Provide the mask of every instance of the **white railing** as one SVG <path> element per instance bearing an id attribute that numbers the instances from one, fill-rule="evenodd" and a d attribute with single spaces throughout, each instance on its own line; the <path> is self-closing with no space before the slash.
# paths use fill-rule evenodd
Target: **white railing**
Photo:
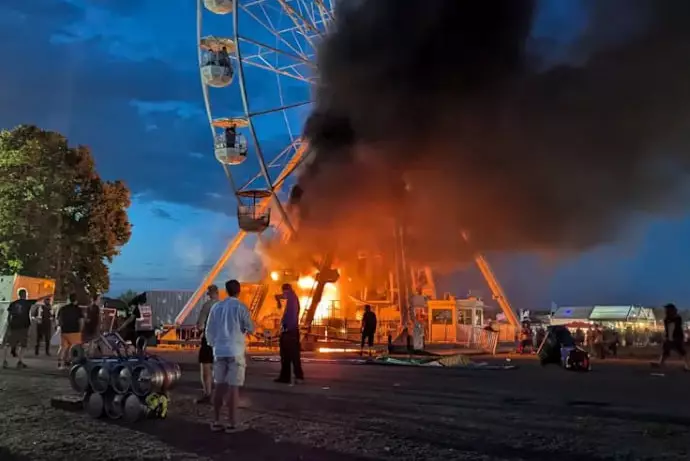
<path id="1" fill-rule="evenodd" d="M 482 327 L 467 325 L 457 325 L 457 343 L 461 344 L 471 349 L 477 349 L 485 351 L 495 355 L 499 337 L 498 332 L 488 330 Z"/>

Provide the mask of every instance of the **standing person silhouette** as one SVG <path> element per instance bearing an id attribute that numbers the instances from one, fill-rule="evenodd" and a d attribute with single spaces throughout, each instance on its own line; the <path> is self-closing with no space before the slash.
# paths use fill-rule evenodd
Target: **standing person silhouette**
<path id="1" fill-rule="evenodd" d="M 362 356 L 365 344 L 366 341 L 368 348 L 368 354 L 371 358 L 374 340 L 377 324 L 377 319 L 376 314 L 372 311 L 371 307 L 368 303 L 364 308 L 364 313 L 362 317 L 361 330 L 361 341 L 360 356 Z"/>
<path id="2" fill-rule="evenodd" d="M 12 302 L 8 307 L 8 316 L 7 329 L 4 340 L 5 346 L 2 367 L 8 369 L 8 351 L 10 348 L 15 351 L 18 358 L 16 366 L 19 369 L 27 368 L 23 361 L 28 338 L 29 330 L 31 326 L 31 318 L 30 311 L 34 302 L 27 299 L 28 293 L 24 288 L 17 291 L 18 299 Z"/>
<path id="3" fill-rule="evenodd" d="M 675 305 L 673 304 L 668 304 L 664 306 L 665 311 L 664 326 L 665 334 L 661 356 L 658 362 L 652 365 L 659 367 L 663 366 L 670 355 L 671 351 L 675 351 L 684 359 L 684 367 L 685 371 L 690 371 L 690 361 L 684 345 L 684 334 L 682 326 L 682 319 Z"/>
<path id="4" fill-rule="evenodd" d="M 282 285 L 282 294 L 276 295 L 276 301 L 285 300 L 285 308 L 281 322 L 281 331 L 279 343 L 281 362 L 281 368 L 279 377 L 274 382 L 281 383 L 291 384 L 291 374 L 294 369 L 295 382 L 302 382 L 304 378 L 301 362 L 299 319 L 300 306 L 298 297 L 290 284 L 286 283 Z"/>
<path id="5" fill-rule="evenodd" d="M 201 334 L 201 345 L 199 350 L 198 359 L 200 366 L 200 376 L 202 387 L 202 394 L 196 403 L 201 404 L 206 404 L 211 402 L 212 388 L 213 381 L 212 374 L 212 367 L 214 360 L 213 349 L 208 343 L 205 332 L 207 321 L 211 310 L 214 305 L 219 302 L 219 291 L 217 285 L 210 285 L 207 289 L 207 295 L 208 299 L 201 307 L 197 321 L 197 327 Z"/>
<path id="6" fill-rule="evenodd" d="M 246 349 L 245 335 L 254 332 L 254 328 L 248 308 L 238 298 L 241 287 L 237 280 L 231 280 L 225 283 L 228 298 L 213 305 L 206 323 L 205 333 L 208 344 L 213 348 L 213 376 L 215 387 L 213 399 L 214 419 L 211 425 L 211 430 L 215 432 L 224 430 L 229 433 L 236 431 L 238 423 L 237 416 L 237 411 L 239 403 L 239 388 L 243 386 L 245 381 L 246 361 L 245 353 Z M 220 421 L 220 416 L 224 401 L 228 407 L 229 419 L 228 423 L 224 428 Z"/>

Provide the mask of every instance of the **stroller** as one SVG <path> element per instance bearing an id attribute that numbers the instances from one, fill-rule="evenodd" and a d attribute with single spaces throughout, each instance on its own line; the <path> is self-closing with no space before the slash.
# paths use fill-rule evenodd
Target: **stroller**
<path id="1" fill-rule="evenodd" d="M 588 352 L 581 348 L 576 346 L 574 338 L 568 329 L 564 326 L 551 326 L 547 328 L 546 335 L 537 352 L 541 365 L 544 366 L 548 364 L 559 364 L 568 370 L 575 371 L 591 371 L 591 362 Z"/>

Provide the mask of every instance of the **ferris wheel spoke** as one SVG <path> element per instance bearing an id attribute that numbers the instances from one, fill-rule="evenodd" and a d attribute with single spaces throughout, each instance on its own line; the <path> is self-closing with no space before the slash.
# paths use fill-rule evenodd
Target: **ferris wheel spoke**
<path id="1" fill-rule="evenodd" d="M 300 107 L 307 105 L 312 103 L 312 101 L 301 101 L 293 104 L 285 105 L 280 107 L 272 108 L 260 111 L 249 113 L 248 116 L 253 117 L 270 114 Z"/>
<path id="2" fill-rule="evenodd" d="M 278 168 L 283 169 L 288 164 L 292 157 L 299 149 L 302 143 L 299 141 L 293 141 L 275 157 L 267 163 L 267 167 L 274 169 Z M 239 190 L 249 189 L 255 182 L 264 176 L 259 172 L 247 181 L 243 183 Z"/>
<path id="3" fill-rule="evenodd" d="M 285 0 L 277 0 L 285 12 L 292 21 L 296 28 L 313 49 L 316 47 L 313 41 L 313 36 L 320 36 L 321 33 L 315 24 L 314 24 L 297 11 Z"/>
<path id="4" fill-rule="evenodd" d="M 300 63 L 315 69 L 315 65 L 307 57 L 303 57 L 298 54 L 294 54 L 274 47 L 270 45 L 251 39 L 245 36 L 239 35 L 238 38 L 241 42 L 249 43 L 256 46 L 259 50 L 259 55 L 262 52 L 266 53 L 266 51 L 280 54 Z"/>
<path id="5" fill-rule="evenodd" d="M 266 30 L 279 42 L 286 46 L 293 53 L 301 58 L 305 61 L 309 61 L 309 57 L 301 50 L 296 47 L 277 32 L 268 13 L 265 8 L 261 8 L 265 18 L 265 21 L 261 19 L 246 5 L 238 5 L 242 10 L 258 24 L 262 26 Z"/>
<path id="6" fill-rule="evenodd" d="M 265 58 L 259 55 L 251 55 L 242 59 L 242 63 L 247 65 L 287 77 L 304 83 L 311 84 L 313 83 L 313 78 L 305 76 L 298 70 L 298 66 L 294 65 L 286 66 L 282 68 L 279 68 L 267 62 Z"/>

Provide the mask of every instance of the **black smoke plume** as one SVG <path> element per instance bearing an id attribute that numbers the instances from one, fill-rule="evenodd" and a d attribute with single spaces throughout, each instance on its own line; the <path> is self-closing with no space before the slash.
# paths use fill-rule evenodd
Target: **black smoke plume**
<path id="1" fill-rule="evenodd" d="M 409 229 L 409 257 L 424 263 L 454 263 L 469 255 L 460 230 L 468 231 L 474 248 L 484 251 L 579 250 L 616 239 L 638 212 L 659 213 L 688 206 L 682 200 L 690 162 L 690 1 L 682 0 L 581 1 L 590 8 L 590 27 L 580 44 L 580 60 L 576 65 L 537 69 L 526 50 L 537 4 L 530 0 L 365 0 L 339 11 L 334 32 L 325 39 L 318 53 L 319 80 L 315 108 L 304 130 L 316 156 L 300 177 L 300 241 L 316 248 L 336 248 L 342 258 L 358 250 L 386 246 L 392 237 L 393 217 L 404 219 Z M 625 17 L 629 28 L 624 36 L 609 32 Z"/>

